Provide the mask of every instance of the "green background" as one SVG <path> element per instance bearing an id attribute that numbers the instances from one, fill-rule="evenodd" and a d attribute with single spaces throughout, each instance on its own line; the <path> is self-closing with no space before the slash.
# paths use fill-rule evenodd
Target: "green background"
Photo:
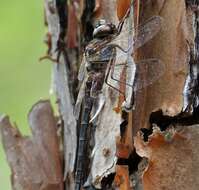
<path id="1" fill-rule="evenodd" d="M 46 32 L 43 19 L 43 1 L 38 0 L 30 1 L 24 0 L 16 1 L 11 1 L 1 0 L 0 3 L 0 113 L 8 114 L 13 122 L 15 121 L 20 130 L 25 134 L 29 134 L 29 130 L 27 122 L 27 114 L 32 105 L 38 100 L 42 98 L 49 98 L 50 78 L 50 70 L 51 66 L 50 62 L 45 61 L 41 63 L 38 62 L 39 57 L 45 54 L 47 47 L 43 44 L 44 35 Z M 9 180 L 10 172 L 6 160 L 4 152 L 0 142 L 0 190 L 11 190 L 10 179 Z"/>

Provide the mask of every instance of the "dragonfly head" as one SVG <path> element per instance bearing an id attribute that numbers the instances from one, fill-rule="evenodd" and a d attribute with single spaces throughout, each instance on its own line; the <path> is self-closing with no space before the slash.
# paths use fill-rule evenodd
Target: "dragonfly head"
<path id="1" fill-rule="evenodd" d="M 110 35 L 116 34 L 117 33 L 117 29 L 115 25 L 106 21 L 107 20 L 100 19 L 102 20 L 99 20 L 94 29 L 93 34 L 93 38 L 104 38 Z"/>

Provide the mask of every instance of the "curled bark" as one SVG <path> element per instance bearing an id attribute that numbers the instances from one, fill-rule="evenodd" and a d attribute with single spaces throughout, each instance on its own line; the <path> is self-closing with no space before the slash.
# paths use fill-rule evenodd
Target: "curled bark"
<path id="1" fill-rule="evenodd" d="M 173 116 L 177 115 L 181 112 L 183 105 L 183 90 L 186 78 L 188 67 L 188 59 L 187 30 L 186 11 L 185 2 L 176 0 L 170 1 L 164 1 L 164 3 L 158 0 L 154 0 L 152 1 L 148 1 L 148 3 L 143 3 L 142 8 L 143 10 L 140 16 L 141 23 L 147 18 L 153 15 L 159 14 L 164 20 L 163 26 L 161 30 L 156 37 L 144 46 L 138 51 L 138 59 L 143 59 L 154 57 L 159 59 L 165 66 L 164 74 L 156 81 L 151 85 L 146 88 L 141 90 L 137 92 L 136 97 L 136 102 L 135 111 L 133 111 L 133 132 L 135 136 L 139 129 L 144 127 L 149 128 L 150 126 L 149 119 L 151 113 L 162 109 L 163 115 Z M 157 74 L 161 71 L 158 70 L 153 74 Z M 141 77 L 146 77 L 148 73 L 146 73 Z M 161 2 L 161 7 L 157 5 Z M 152 71 L 148 71 L 149 73 Z"/>
<path id="2" fill-rule="evenodd" d="M 144 190 L 161 190 L 165 189 L 170 190 L 176 189 L 197 190 L 199 183 L 198 171 L 199 157 L 199 152 L 197 147 L 199 142 L 198 140 L 199 136 L 199 129 L 198 125 L 191 126 L 178 126 L 174 128 L 171 127 L 162 133 L 156 126 L 153 130 L 153 134 L 149 136 L 148 142 L 144 142 L 141 132 L 135 139 L 135 144 L 136 150 L 139 155 L 143 157 L 148 158 L 149 162 L 147 167 L 144 172 L 143 177 L 143 182 Z"/>
<path id="3" fill-rule="evenodd" d="M 34 105 L 30 112 L 28 117 L 30 126 L 32 131 L 32 137 L 23 137 L 17 127 L 11 125 L 8 116 L 2 116 L 0 120 L 0 126 L 3 144 L 12 173 L 12 188 L 15 190 L 63 190 L 63 177 L 62 170 L 61 155 L 59 150 L 59 146 L 57 134 L 56 120 L 53 114 L 52 108 L 49 101 L 41 101 Z"/>
<path id="4" fill-rule="evenodd" d="M 45 6 L 46 18 L 48 26 L 48 31 L 51 36 L 51 55 L 54 61 L 53 66 L 53 85 L 52 87 L 57 97 L 58 101 L 59 109 L 64 125 L 64 149 L 65 171 L 64 178 L 66 181 L 66 189 L 74 189 L 74 179 L 73 175 L 75 163 L 77 142 L 76 124 L 76 120 L 73 113 L 73 109 L 75 93 L 74 87 L 75 81 L 75 72 L 77 61 L 77 50 L 75 49 L 77 45 L 76 36 L 78 34 L 77 27 L 77 20 L 76 9 L 72 3 L 67 11 L 67 1 L 45 0 Z M 67 31 L 67 24 L 71 24 L 71 22 L 75 25 L 71 26 Z M 67 22 L 67 18 L 70 18 L 73 17 L 73 19 Z M 73 48 L 69 50 L 66 49 L 67 46 Z M 71 38 L 67 40 L 67 34 Z M 50 11 L 53 9 L 55 11 Z M 71 31 L 74 29 L 76 31 Z M 67 12 L 69 9 L 69 13 Z"/>
<path id="5" fill-rule="evenodd" d="M 197 125 L 192 125 L 199 123 L 198 110 L 198 83 L 198 5 L 196 1 L 170 0 L 136 0 L 132 1 L 128 0 L 75 0 L 71 1 L 63 0 L 45 0 L 45 13 L 48 30 L 47 36 L 48 54 L 41 59 L 48 58 L 53 61 L 53 89 L 56 94 L 59 110 L 64 127 L 64 178 L 62 172 L 62 167 L 55 134 L 57 130 L 50 130 L 55 123 L 52 113 L 42 107 L 48 102 L 41 102 L 35 105 L 30 113 L 29 118 L 33 134 L 32 139 L 23 137 L 16 128 L 12 128 L 7 117 L 1 119 L 3 139 L 4 144 L 13 173 L 13 189 L 63 189 L 62 176 L 65 182 L 65 190 L 75 190 L 75 184 L 80 184 L 76 189 L 111 189 L 118 188 L 122 190 L 127 190 L 131 188 L 148 190 L 179 189 L 188 189 L 188 183 L 195 190 L 198 184 L 193 182 L 192 179 L 198 180 L 197 176 L 198 152 L 194 147 L 198 134 Z M 110 64 L 108 58 L 101 59 L 100 55 L 105 55 L 100 48 L 96 59 L 92 57 L 93 43 L 89 43 L 93 38 L 93 31 L 96 23 L 102 18 L 116 26 L 126 16 L 121 27 L 121 35 L 129 35 L 127 41 L 119 40 L 110 44 L 128 48 L 128 44 L 136 44 L 136 37 L 140 37 L 139 51 L 129 51 L 123 56 L 118 56 L 120 63 L 127 62 L 130 69 L 119 67 L 118 78 L 112 82 L 117 88 L 113 89 L 105 83 L 105 76 L 109 67 L 105 68 L 103 75 L 96 75 L 101 71 L 100 65 Z M 148 18 L 155 18 L 160 20 L 152 20 L 155 27 L 146 32 L 146 36 L 152 33 L 158 35 L 147 38 L 137 25 L 143 26 Z M 148 167 L 144 174 L 143 181 L 143 188 L 140 179 L 143 171 L 141 167 L 145 160 L 143 158 L 140 164 L 141 157 L 147 157 L 149 161 Z M 139 60 L 158 60 L 159 65 L 143 67 Z M 89 80 L 90 85 L 87 97 L 92 99 L 91 104 L 85 106 L 86 85 Z M 133 112 L 127 113 L 130 109 L 122 110 L 122 106 L 126 108 L 133 102 Z M 142 88 L 134 83 L 141 80 L 146 81 Z M 133 81 L 133 85 L 129 87 L 125 83 L 129 78 Z M 147 79 L 154 76 L 161 76 L 150 83 Z M 75 101 L 77 102 L 77 116 L 73 113 Z M 78 174 L 78 170 L 82 170 L 75 183 L 74 174 Z M 181 159 L 190 153 L 194 158 Z M 77 71 L 80 70 L 79 85 L 77 79 Z M 93 96 L 95 90 L 99 90 L 99 96 Z M 128 12 L 131 1 L 133 11 Z M 29 158 L 29 152 L 31 152 L 36 156 Z M 139 130 L 139 134 L 135 139 L 135 148 L 133 140 Z M 79 63 L 81 59 L 83 63 L 81 67 Z M 81 142 L 85 142 L 86 146 L 82 146 Z M 193 161 L 195 169 L 190 165 Z M 154 123 L 158 126 L 153 130 Z M 136 64 L 130 58 L 136 59 Z M 85 72 L 81 76 L 81 69 Z M 112 79 L 109 75 L 108 82 Z M 55 140 L 49 140 L 50 136 Z M 31 175 L 27 172 L 32 170 Z M 118 55 L 116 50 L 114 56 Z M 169 163 L 173 167 L 168 167 Z M 76 99 L 78 91 L 80 92 Z"/>

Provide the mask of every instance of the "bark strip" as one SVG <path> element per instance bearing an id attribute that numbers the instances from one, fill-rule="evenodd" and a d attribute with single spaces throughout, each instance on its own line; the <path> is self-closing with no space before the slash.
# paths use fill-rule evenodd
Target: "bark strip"
<path id="1" fill-rule="evenodd" d="M 2 139 L 3 144 L 12 173 L 11 179 L 12 185 L 12 190 L 63 190 L 63 176 L 62 172 L 63 170 L 62 166 L 56 127 L 56 120 L 53 114 L 53 111 L 49 101 L 40 101 L 34 105 L 29 114 L 28 120 L 32 131 L 32 137 L 28 137 L 22 136 L 20 132 L 17 127 L 13 126 L 10 122 L 8 116 L 2 116 L 0 119 L 0 128 Z"/>

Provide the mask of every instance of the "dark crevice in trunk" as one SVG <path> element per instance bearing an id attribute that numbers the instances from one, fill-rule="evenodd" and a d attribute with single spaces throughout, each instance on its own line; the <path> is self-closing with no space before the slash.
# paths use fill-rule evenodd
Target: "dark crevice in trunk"
<path id="1" fill-rule="evenodd" d="M 103 178 L 101 182 L 101 184 L 102 190 L 109 190 L 113 189 L 112 186 L 115 176 L 115 173 L 112 173 L 110 174 L 106 177 Z"/>
<path id="2" fill-rule="evenodd" d="M 58 57 L 59 55 L 59 51 L 63 51 L 65 47 L 65 39 L 67 27 L 67 1 L 65 0 L 56 0 L 56 5 L 59 17 L 60 29 L 59 39 L 57 43 L 57 50 L 55 51 L 58 51 Z"/>
<path id="3" fill-rule="evenodd" d="M 140 130 L 142 133 L 143 139 L 146 143 L 148 140 L 148 138 L 153 132 L 152 128 L 149 129 L 145 128 L 141 128 Z"/>
<path id="4" fill-rule="evenodd" d="M 95 1 L 91 0 L 84 0 L 85 5 L 83 13 L 81 20 L 82 24 L 83 37 L 82 42 L 83 46 L 86 46 L 90 40 L 91 41 L 93 38 L 93 29 L 94 29 L 93 25 L 92 21 L 93 23 L 93 13 L 95 6 Z"/>
<path id="5" fill-rule="evenodd" d="M 122 139 L 124 135 L 128 124 L 128 121 L 125 119 L 120 125 L 120 135 Z"/>
<path id="6" fill-rule="evenodd" d="M 152 128 L 153 124 L 155 124 L 159 127 L 161 131 L 165 131 L 168 127 L 172 125 L 173 126 L 179 125 L 186 126 L 190 125 L 197 124 L 199 123 L 199 19 L 199 8 L 198 10 L 199 1 L 197 0 L 187 0 L 186 2 L 186 6 L 191 8 L 193 12 L 193 20 L 194 44 L 190 45 L 190 50 L 189 71 L 185 84 L 184 91 L 184 102 L 183 109 L 181 113 L 177 115 L 172 117 L 164 114 L 162 110 L 159 110 L 155 112 L 151 113 L 149 120 L 151 127 L 150 129 L 141 129 L 145 141 L 149 140 L 148 139 L 148 136 L 152 134 Z"/>
<path id="7" fill-rule="evenodd" d="M 134 150 L 131 155 L 130 155 L 128 159 L 120 158 L 118 159 L 117 164 L 118 165 L 127 165 L 129 168 L 129 173 L 130 175 L 136 171 L 138 170 L 138 165 L 142 159 L 136 152 L 135 150 Z"/>
<path id="8" fill-rule="evenodd" d="M 58 13 L 59 19 L 60 29 L 59 38 L 57 42 L 57 47 L 55 51 L 57 52 L 57 61 L 59 64 L 61 54 L 63 55 L 65 62 L 65 66 L 67 75 L 69 78 L 68 83 L 70 91 L 71 98 L 73 102 L 75 101 L 74 96 L 75 98 L 77 93 L 73 93 L 76 92 L 76 88 L 74 88 L 75 84 L 76 84 L 76 80 L 74 80 L 74 70 L 71 64 L 70 58 L 69 58 L 66 46 L 66 37 L 68 25 L 67 19 L 68 21 L 68 13 L 67 0 L 56 0 L 56 5 Z M 78 56 L 77 54 L 76 58 Z M 59 67 L 59 66 L 60 65 L 56 66 Z"/>
<path id="9" fill-rule="evenodd" d="M 153 124 L 155 124 L 159 127 L 161 131 L 165 131 L 170 125 L 173 125 L 174 126 L 179 124 L 183 126 L 187 126 L 197 124 L 199 124 L 199 107 L 195 107 L 197 108 L 194 108 L 192 115 L 187 115 L 187 114 L 183 112 L 179 114 L 178 115 L 173 117 L 169 116 L 163 114 L 162 110 L 157 111 L 152 113 L 151 114 L 149 121 L 151 125 L 151 129 L 142 129 L 143 134 L 144 132 L 145 138 L 146 140 L 148 135 L 149 136 L 152 132 L 152 128 Z"/>
<path id="10" fill-rule="evenodd" d="M 58 13 L 59 19 L 60 29 L 59 38 L 57 42 L 57 47 L 55 51 L 57 52 L 57 56 L 56 60 L 59 64 L 61 54 L 62 54 L 64 58 L 66 71 L 68 78 L 69 78 L 68 83 L 69 88 L 72 101 L 75 102 L 75 100 L 77 96 L 77 86 L 78 82 L 77 77 L 77 58 L 74 62 L 74 57 L 78 58 L 79 56 L 78 52 L 78 48 L 67 48 L 67 31 L 69 27 L 68 24 L 71 24 L 68 22 L 69 16 L 68 10 L 69 12 L 68 1 L 66 0 L 56 0 L 56 5 Z"/>
<path id="11" fill-rule="evenodd" d="M 198 10 L 199 1 L 197 0 L 188 0 L 190 1 L 186 1 L 187 8 L 188 7 L 190 7 L 193 12 L 193 24 L 194 40 L 194 44 L 191 44 L 190 47 L 190 55 L 189 68 L 189 72 L 186 81 L 184 89 L 184 106 L 183 111 L 189 115 L 191 115 L 195 108 L 197 108 L 199 105 L 199 8 Z"/>

